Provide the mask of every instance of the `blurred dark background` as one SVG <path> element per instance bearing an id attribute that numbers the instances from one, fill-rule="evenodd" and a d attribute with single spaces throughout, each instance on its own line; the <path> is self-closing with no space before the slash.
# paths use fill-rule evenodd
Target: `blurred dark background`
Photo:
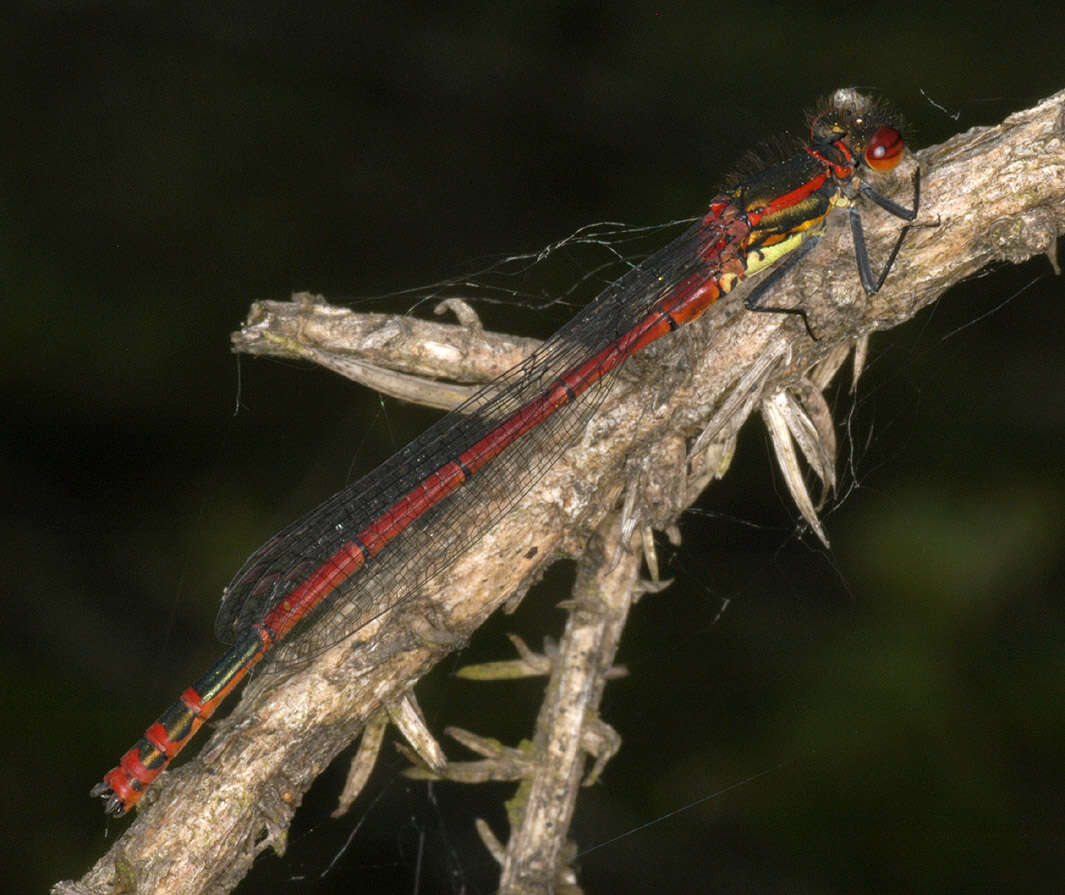
<path id="1" fill-rule="evenodd" d="M 227 339 L 253 301 L 308 288 L 339 301 L 409 288 L 466 270 L 486 255 L 534 250 L 594 220 L 652 223 L 698 214 L 736 158 L 766 135 L 798 126 L 815 97 L 847 84 L 879 89 L 904 109 L 922 146 L 1003 117 L 1065 86 L 1059 26 L 1039 3 L 925 6 L 911 15 L 881 4 L 820 14 L 810 5 L 523 3 L 413 4 L 15 3 L 4 11 L 1 257 L 4 517 L 0 553 L 6 595 L 0 659 L 5 707 L 4 862 L 8 891 L 39 891 L 56 879 L 79 876 L 122 830 L 86 793 L 162 708 L 219 654 L 210 627 L 221 589 L 246 555 L 277 529 L 391 452 L 432 418 L 303 365 L 233 358 Z M 580 803 L 573 831 L 582 851 L 581 878 L 589 892 L 1049 891 L 1065 877 L 1063 510 L 1065 506 L 1065 304 L 1045 258 L 968 281 L 908 326 L 878 336 L 856 401 L 834 392 L 843 446 L 843 496 L 826 515 L 831 552 L 802 536 L 758 423 L 744 431 L 734 470 L 683 523 L 686 544 L 668 559 L 676 587 L 637 606 L 620 655 L 633 674 L 608 689 L 603 715 L 625 738 L 622 751 Z M 471 830 L 480 814 L 504 837 L 507 788 L 408 784 L 390 751 L 350 818 L 328 819 L 343 771 L 335 767 L 308 796 L 284 859 L 264 855 L 240 891 L 492 892 L 496 874 Z M 496 620 L 419 690 L 435 730 L 454 723 L 513 742 L 531 731 L 541 684 L 467 685 L 450 677 L 456 663 L 508 655 L 504 631 L 558 635 L 570 569 L 561 565 L 513 618 Z M 545 336 L 560 320 L 519 307 L 488 309 L 489 326 Z M 410 295 L 371 307 L 406 311 Z M 350 848 L 319 878 L 360 820 Z"/>

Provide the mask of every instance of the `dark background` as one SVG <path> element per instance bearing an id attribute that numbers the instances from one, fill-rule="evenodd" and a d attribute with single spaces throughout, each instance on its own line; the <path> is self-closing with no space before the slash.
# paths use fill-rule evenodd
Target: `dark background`
<path id="1" fill-rule="evenodd" d="M 812 5 L 523 3 L 440 4 L 430 13 L 408 4 L 14 4 L 0 24 L 4 118 L 1 262 L 4 516 L 0 553 L 7 613 L 3 626 L 5 881 L 13 892 L 80 875 L 127 824 L 105 819 L 86 793 L 163 707 L 218 655 L 210 625 L 221 589 L 249 552 L 280 527 L 394 450 L 431 418 L 308 367 L 232 357 L 227 339 L 252 301 L 310 288 L 338 301 L 413 287 L 472 267 L 475 258 L 536 249 L 594 220 L 654 223 L 699 213 L 735 159 L 764 136 L 801 125 L 802 111 L 820 94 L 850 83 L 890 94 L 915 125 L 918 146 L 1000 118 L 1065 86 L 1059 22 L 1047 21 L 1047 4 L 924 5 L 918 17 L 882 4 L 820 12 Z M 800 536 L 759 423 L 745 429 L 734 470 L 683 523 L 686 543 L 666 568 L 678 586 L 637 606 L 620 655 L 633 674 L 609 688 L 603 714 L 624 736 L 623 750 L 580 804 L 572 832 L 583 850 L 652 823 L 579 859 L 588 892 L 1050 891 L 1065 875 L 1063 508 L 1065 504 L 1065 305 L 1045 258 L 966 282 L 908 326 L 874 338 L 871 367 L 855 401 L 836 393 L 844 498 L 825 515 L 832 551 Z M 240 891 L 492 892 L 495 874 L 471 827 L 481 814 L 505 837 L 502 803 L 512 788 L 409 784 L 391 751 L 350 818 L 328 819 L 342 771 L 328 774 L 306 800 L 285 859 L 264 855 Z M 451 663 L 418 689 L 435 730 L 454 723 L 513 742 L 530 732 L 541 684 L 474 685 L 455 682 Z M 508 655 L 504 631 L 558 635 L 569 570 L 562 565 L 513 618 L 494 621 L 456 662 Z M 518 307 L 487 310 L 492 327 L 545 336 L 559 320 Z M 317 879 L 360 821 L 364 822 L 325 880 Z M 373 308 L 406 310 L 409 295 Z"/>

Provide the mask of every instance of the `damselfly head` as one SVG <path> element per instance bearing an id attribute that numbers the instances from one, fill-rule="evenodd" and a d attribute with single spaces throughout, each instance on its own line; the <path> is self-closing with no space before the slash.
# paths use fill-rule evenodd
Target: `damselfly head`
<path id="1" fill-rule="evenodd" d="M 861 158 L 871 169 L 885 171 L 895 167 L 901 159 L 905 148 L 902 132 L 904 125 L 901 117 L 888 102 L 862 93 L 853 88 L 841 88 L 821 101 L 816 109 L 810 113 L 810 138 L 813 145 L 845 142 L 855 156 Z"/>

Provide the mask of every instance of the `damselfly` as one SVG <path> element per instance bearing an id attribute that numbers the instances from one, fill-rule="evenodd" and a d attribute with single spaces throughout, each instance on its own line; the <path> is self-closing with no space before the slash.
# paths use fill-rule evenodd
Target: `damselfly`
<path id="1" fill-rule="evenodd" d="M 913 175 L 913 209 L 896 204 L 862 181 L 864 170 L 893 170 L 905 152 L 898 119 L 888 107 L 851 90 L 840 90 L 810 119 L 809 140 L 796 153 L 736 183 L 713 199 L 708 213 L 677 238 L 617 280 L 526 359 L 451 412 L 383 464 L 289 526 L 250 556 L 224 593 L 215 632 L 234 645 L 154 723 L 93 790 L 113 816 L 126 813 L 250 670 L 264 659 L 278 666 L 300 662 L 345 638 L 401 602 L 446 568 L 521 498 L 580 433 L 605 393 L 604 380 L 637 351 L 698 317 L 746 276 L 777 265 L 744 299 L 748 310 L 797 315 L 811 331 L 804 309 L 775 307 L 765 301 L 780 278 L 815 245 L 833 208 L 848 208 L 861 284 L 869 295 L 880 289 L 911 225 L 903 226 L 882 270 L 874 275 L 868 257 L 857 203 L 864 198 L 906 222 L 916 219 L 919 201 L 919 175 Z"/>

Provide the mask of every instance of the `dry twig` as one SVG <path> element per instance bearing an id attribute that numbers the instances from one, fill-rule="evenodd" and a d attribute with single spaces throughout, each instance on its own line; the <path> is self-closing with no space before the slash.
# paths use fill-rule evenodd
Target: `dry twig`
<path id="1" fill-rule="evenodd" d="M 624 493 L 633 494 L 635 523 L 665 528 L 727 463 L 733 437 L 751 410 L 768 400 L 790 414 L 780 395 L 798 396 L 801 423 L 814 444 L 825 426 L 814 394 L 856 341 L 873 331 L 897 325 L 985 266 L 1051 252 L 1065 228 L 1065 91 L 993 127 L 975 129 L 918 154 L 924 174 L 922 219 L 938 219 L 939 227 L 913 231 L 884 290 L 866 301 L 854 277 L 852 249 L 845 228 L 835 228 L 777 295 L 776 304 L 805 306 L 821 337 L 814 343 L 795 320 L 737 312 L 737 300 L 631 361 L 582 438 L 512 512 L 425 592 L 360 630 L 357 650 L 349 641 L 319 657 L 297 675 L 256 677 L 197 758 L 165 776 L 125 834 L 79 883 L 59 883 L 55 892 L 225 892 L 237 884 L 263 848 L 283 850 L 287 827 L 308 786 L 384 704 L 396 704 L 426 671 L 468 637 L 500 605 L 521 595 L 558 555 L 579 555 Z M 526 891 L 558 878 L 566 828 L 531 835 L 551 809 L 555 820 L 567 819 L 582 763 L 569 726 L 562 731 L 555 722 L 579 708 L 555 701 L 545 707 L 536 747 L 560 750 L 571 757 L 560 774 L 528 783 L 549 796 L 530 800 L 505 862 L 505 891 Z M 348 313 L 310 305 L 258 305 L 237 344 L 273 332 L 273 348 L 300 354 L 334 350 L 345 341 L 333 329 Z M 392 319 L 381 324 L 406 333 L 420 349 L 404 351 L 406 373 L 424 373 L 426 359 L 485 357 L 485 336 L 457 327 L 426 333 L 424 323 Z M 589 667 L 605 669 L 618 611 L 595 623 L 605 644 Z M 891 240 L 897 224 L 878 218 L 869 235 L 873 257 Z M 607 522 L 601 555 L 614 556 L 607 543 L 629 545 L 627 533 Z M 588 708 L 595 706 L 602 679 L 587 677 Z M 426 350 L 445 336 L 447 345 L 467 344 L 453 352 Z M 690 439 L 709 428 L 694 454 L 688 454 Z M 590 604 L 579 601 L 571 626 Z M 587 574 L 604 575 L 609 563 Z M 268 328 L 255 315 L 270 314 Z"/>

